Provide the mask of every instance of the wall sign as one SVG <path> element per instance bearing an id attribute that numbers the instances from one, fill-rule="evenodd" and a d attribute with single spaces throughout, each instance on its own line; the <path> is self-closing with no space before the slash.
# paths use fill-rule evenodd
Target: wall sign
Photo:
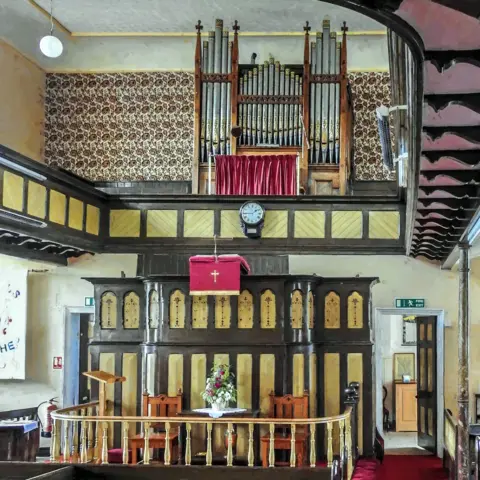
<path id="1" fill-rule="evenodd" d="M 398 308 L 425 308 L 425 299 L 419 299 L 399 298 L 395 298 L 395 307 Z"/>
<path id="2" fill-rule="evenodd" d="M 84 297 L 85 299 L 85 306 L 90 307 L 90 306 L 94 306 L 94 297 Z"/>
<path id="3" fill-rule="evenodd" d="M 62 369 L 63 367 L 63 358 L 60 356 L 56 356 L 58 357 L 53 357 L 53 369 Z"/>

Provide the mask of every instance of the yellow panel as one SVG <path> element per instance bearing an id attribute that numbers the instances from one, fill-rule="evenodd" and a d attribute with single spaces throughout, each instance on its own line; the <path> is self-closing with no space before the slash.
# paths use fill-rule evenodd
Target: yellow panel
<path id="1" fill-rule="evenodd" d="M 140 300 L 138 295 L 134 292 L 130 292 L 124 296 L 123 321 L 123 325 L 125 329 L 138 329 L 140 321 Z"/>
<path id="2" fill-rule="evenodd" d="M 156 373 L 157 361 L 157 357 L 156 353 L 148 353 L 146 360 L 146 391 L 152 396 L 155 392 L 155 383 Z"/>
<path id="3" fill-rule="evenodd" d="M 426 353 L 426 349 L 424 348 L 420 348 L 419 352 L 420 358 L 420 387 L 423 391 L 424 390 L 426 389 L 426 381 L 425 368 L 426 358 L 425 360 Z"/>
<path id="4" fill-rule="evenodd" d="M 276 325 L 276 303 L 275 294 L 271 290 L 267 289 L 261 295 L 261 329 L 274 329 Z"/>
<path id="5" fill-rule="evenodd" d="M 99 235 L 99 229 L 100 211 L 97 207 L 87 204 L 86 221 L 86 232 L 93 235 Z"/>
<path id="6" fill-rule="evenodd" d="M 160 316 L 159 308 L 159 303 L 158 292 L 155 290 L 151 290 L 149 294 L 149 316 L 148 320 L 150 328 L 159 328 L 159 314 Z"/>
<path id="7" fill-rule="evenodd" d="M 168 396 L 173 396 L 178 395 L 179 391 L 183 391 L 183 354 L 170 354 L 168 358 Z"/>
<path id="8" fill-rule="evenodd" d="M 205 295 L 201 296 L 193 295 L 192 298 L 192 328 L 208 328 L 208 297 Z"/>
<path id="9" fill-rule="evenodd" d="M 317 354 L 313 353 L 309 355 L 309 416 L 314 419 L 317 415 Z"/>
<path id="10" fill-rule="evenodd" d="M 122 210 L 110 210 L 110 237 L 140 237 L 140 210 L 128 210 L 124 209 Z"/>
<path id="11" fill-rule="evenodd" d="M 348 329 L 358 329 L 363 328 L 363 297 L 357 292 L 353 292 L 348 298 Z"/>
<path id="12" fill-rule="evenodd" d="M 80 200 L 70 197 L 69 202 L 69 210 L 68 227 L 78 230 L 83 230 L 83 224 L 84 204 Z"/>
<path id="13" fill-rule="evenodd" d="M 87 367 L 87 371 L 92 371 L 92 356 L 91 352 L 88 352 Z M 91 378 L 89 377 L 87 377 L 87 388 L 91 396 Z M 89 338 L 91 338 L 90 336 Z"/>
<path id="14" fill-rule="evenodd" d="M 433 392 L 433 373 L 434 369 L 433 362 L 433 352 L 432 348 L 428 348 L 427 351 L 427 359 L 428 379 L 428 390 L 429 392 Z"/>
<path id="15" fill-rule="evenodd" d="M 421 323 L 419 327 L 419 340 L 424 341 L 425 339 L 425 324 Z"/>
<path id="16" fill-rule="evenodd" d="M 99 366 L 100 370 L 104 371 L 111 374 L 115 374 L 115 353 L 99 353 Z M 114 416 L 114 394 L 115 384 L 107 384 L 105 389 L 106 395 L 107 406 L 105 412 L 106 416 Z M 111 448 L 113 447 L 113 423 L 109 422 L 107 431 L 108 439 L 108 447 Z"/>
<path id="17" fill-rule="evenodd" d="M 215 296 L 215 328 L 220 329 L 226 329 L 230 328 L 231 324 L 231 309 L 230 296 L 225 296 Z"/>
<path id="18" fill-rule="evenodd" d="M 237 354 L 237 370 L 236 374 L 237 384 L 237 407 L 241 408 L 252 409 L 252 354 Z M 248 426 L 237 426 L 237 455 L 246 456 L 248 451 Z"/>
<path id="19" fill-rule="evenodd" d="M 267 416 L 269 411 L 270 403 L 270 393 L 275 391 L 275 354 L 260 354 L 260 365 L 259 369 L 260 373 L 259 386 L 259 405 L 261 416 Z M 268 430 L 268 426 L 261 426 L 260 431 L 261 435 L 265 435 Z"/>
<path id="20" fill-rule="evenodd" d="M 426 433 L 425 416 L 425 408 L 426 407 L 422 406 L 420 408 L 420 433 Z"/>
<path id="21" fill-rule="evenodd" d="M 205 407 L 205 402 L 200 394 L 205 390 L 206 380 L 206 354 L 191 354 L 191 370 L 190 405 L 191 409 L 201 408 Z M 191 436 L 192 454 L 194 454 L 205 451 L 205 432 L 206 430 L 204 425 L 192 425 Z"/>
<path id="22" fill-rule="evenodd" d="M 427 327 L 427 339 L 428 341 L 432 341 L 433 339 L 433 326 L 432 324 L 428 324 Z"/>
<path id="23" fill-rule="evenodd" d="M 400 216 L 398 211 L 371 211 L 369 214 L 369 238 L 374 239 L 398 239 L 400 235 Z"/>
<path id="24" fill-rule="evenodd" d="M 116 295 L 112 292 L 106 292 L 102 294 L 101 301 L 100 317 L 101 319 L 100 323 L 102 329 L 115 329 L 117 324 L 117 299 Z"/>
<path id="25" fill-rule="evenodd" d="M 334 211 L 332 214 L 332 238 L 362 238 L 362 211 Z"/>
<path id="26" fill-rule="evenodd" d="M 262 238 L 287 238 L 288 234 L 288 211 L 271 210 L 267 210 L 265 214 L 265 220 L 264 227 L 262 231 Z"/>
<path id="27" fill-rule="evenodd" d="M 291 302 L 291 319 L 290 317 L 291 324 L 292 329 L 301 329 L 303 321 L 303 295 L 300 290 L 296 290 L 292 293 Z"/>
<path id="28" fill-rule="evenodd" d="M 294 238 L 325 238 L 325 211 L 307 211 L 299 210 L 295 211 Z"/>
<path id="29" fill-rule="evenodd" d="M 221 454 L 225 455 L 225 436 L 226 426 L 219 425 L 215 425 L 213 435 L 213 449 L 215 454 Z M 229 364 L 230 360 L 228 354 L 214 354 L 214 365 Z"/>
<path id="30" fill-rule="evenodd" d="M 312 291 L 308 291 L 308 326 L 309 330 L 314 328 L 315 317 L 315 313 L 314 296 Z"/>
<path id="31" fill-rule="evenodd" d="M 238 298 L 238 328 L 243 329 L 249 329 L 253 328 L 253 311 L 254 307 L 253 302 L 253 297 L 251 293 L 247 290 L 243 290 Z"/>
<path id="32" fill-rule="evenodd" d="M 434 436 L 433 414 L 433 410 L 432 408 L 428 408 L 428 435 L 433 436 Z"/>
<path id="33" fill-rule="evenodd" d="M 3 185 L 3 206 L 10 209 L 18 211 L 23 211 L 23 193 L 24 179 L 20 176 L 4 170 Z"/>
<path id="34" fill-rule="evenodd" d="M 149 210 L 147 213 L 147 237 L 177 237 L 177 219 L 178 215 L 177 210 Z"/>
<path id="35" fill-rule="evenodd" d="M 324 406 L 325 416 L 334 416 L 340 414 L 340 354 L 336 353 L 325 353 L 324 358 Z M 339 453 L 340 448 L 339 439 L 339 428 L 335 423 L 333 433 L 333 445 L 335 453 Z"/>
<path id="36" fill-rule="evenodd" d="M 214 233 L 214 210 L 186 210 L 184 213 L 184 237 L 207 238 L 213 237 Z"/>
<path id="37" fill-rule="evenodd" d="M 170 297 L 169 308 L 169 324 L 170 328 L 185 328 L 185 296 L 182 291 L 177 289 L 171 293 Z"/>
<path id="38" fill-rule="evenodd" d="M 46 217 L 46 201 L 47 193 L 46 188 L 42 185 L 32 181 L 28 181 L 28 193 L 27 210 L 27 214 L 43 219 L 47 218 Z"/>
<path id="39" fill-rule="evenodd" d="M 293 354 L 293 371 L 292 394 L 296 397 L 300 397 L 304 395 L 305 388 L 304 379 L 305 363 L 304 354 L 300 353 L 301 354 Z"/>
<path id="40" fill-rule="evenodd" d="M 332 291 L 327 294 L 325 298 L 324 319 L 324 325 L 326 329 L 340 329 L 340 299 L 339 295 Z"/>
<path id="41" fill-rule="evenodd" d="M 226 238 L 243 238 L 244 234 L 240 225 L 239 214 L 239 210 L 222 210 L 221 213 L 220 236 Z"/>
<path id="42" fill-rule="evenodd" d="M 126 379 L 126 381 L 122 383 L 122 410 L 121 412 L 122 416 L 137 416 L 136 406 L 137 407 L 137 353 L 124 353 L 122 357 L 122 374 Z M 135 423 L 129 423 L 129 435 L 132 436 L 136 434 L 136 427 Z"/>
<path id="43" fill-rule="evenodd" d="M 363 381 L 363 354 L 359 353 L 349 353 L 347 357 L 348 379 L 348 383 L 353 382 L 358 382 L 360 386 L 360 396 L 357 410 L 358 416 L 357 415 L 358 423 L 358 445 L 360 456 L 363 452 L 363 390 L 364 386 Z"/>
<path id="44" fill-rule="evenodd" d="M 49 220 L 53 222 L 61 225 L 65 225 L 66 211 L 66 196 L 63 194 L 55 190 L 50 190 L 49 209 Z"/>

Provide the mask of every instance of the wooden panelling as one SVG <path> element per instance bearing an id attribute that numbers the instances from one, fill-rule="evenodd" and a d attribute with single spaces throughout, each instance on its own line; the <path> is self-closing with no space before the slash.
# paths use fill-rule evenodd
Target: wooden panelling
<path id="1" fill-rule="evenodd" d="M 181 329 L 185 328 L 185 315 L 186 311 L 185 302 L 185 294 L 181 290 L 177 289 L 170 295 L 169 306 L 169 324 L 170 328 L 175 329 Z"/>
<path id="2" fill-rule="evenodd" d="M 137 416 L 137 373 L 138 369 L 137 360 L 137 353 L 124 353 L 122 357 L 122 374 L 126 379 L 126 381 L 122 383 L 122 408 L 121 412 L 122 416 Z M 132 436 L 136 434 L 136 425 L 133 423 L 129 423 L 129 435 Z"/>
<path id="3" fill-rule="evenodd" d="M 324 415 L 329 416 L 340 415 L 340 353 L 324 353 L 324 370 L 323 374 L 324 382 L 323 388 L 325 393 L 324 396 Z M 335 427 L 333 438 L 334 442 L 334 451 L 335 453 L 339 452 L 339 443 L 338 436 L 336 434 L 338 427 Z"/>
<path id="4" fill-rule="evenodd" d="M 102 352 L 99 356 L 99 369 L 103 371 L 115 375 L 115 353 L 110 353 Z M 105 387 L 105 397 L 107 402 L 107 406 L 105 410 L 105 416 L 114 416 L 114 402 L 115 384 L 107 384 Z M 113 424 L 108 422 L 108 447 L 111 448 L 113 447 Z"/>
<path id="5" fill-rule="evenodd" d="M 339 295 L 335 292 L 331 291 L 325 297 L 324 320 L 324 324 L 325 328 L 330 329 L 340 329 L 340 299 Z"/>
<path id="6" fill-rule="evenodd" d="M 200 296 L 192 296 L 192 328 L 197 329 L 206 329 L 208 325 L 208 298 L 206 295 Z"/>
<path id="7" fill-rule="evenodd" d="M 364 419 L 363 414 L 363 397 L 364 393 L 363 370 L 363 354 L 359 353 L 348 353 L 347 358 L 348 379 L 348 383 L 353 382 L 358 382 L 360 386 L 360 396 L 357 408 L 357 419 L 358 445 L 360 456 L 363 452 L 363 423 Z"/>
<path id="8" fill-rule="evenodd" d="M 435 368 L 433 364 L 433 352 L 432 348 L 427 348 L 427 359 L 428 381 L 427 379 L 428 385 L 427 384 L 428 390 L 428 392 L 433 392 L 433 376 L 434 368 Z"/>
<path id="9" fill-rule="evenodd" d="M 7 208 L 21 212 L 23 209 L 23 197 L 24 179 L 20 176 L 15 174 L 8 171 L 4 171 L 3 180 L 3 206 Z"/>
<path id="10" fill-rule="evenodd" d="M 168 357 L 168 392 L 167 392 L 169 396 L 176 396 L 179 392 L 179 391 L 183 392 L 183 354 L 170 354 Z"/>
<path id="11" fill-rule="evenodd" d="M 134 292 L 130 292 L 124 296 L 123 319 L 123 327 L 126 329 L 138 329 L 140 322 L 140 300 L 138 295 Z"/>
<path id="12" fill-rule="evenodd" d="M 207 359 L 206 354 L 201 354 L 192 354 L 190 367 L 191 371 L 190 388 L 190 408 L 193 409 L 201 408 L 205 406 L 205 402 L 200 394 L 205 390 L 206 380 L 206 365 Z M 204 425 L 192 425 L 191 435 L 192 449 L 192 453 L 196 453 L 205 451 L 204 441 L 206 429 Z"/>
<path id="13" fill-rule="evenodd" d="M 155 379 L 156 371 L 157 357 L 156 353 L 147 353 L 146 364 L 145 387 L 150 396 L 159 392 L 155 392 Z"/>
<path id="14" fill-rule="evenodd" d="M 288 234 L 288 211 L 274 210 L 267 210 L 265 214 L 265 220 L 264 227 L 262 233 L 262 238 L 287 238 Z"/>
<path id="15" fill-rule="evenodd" d="M 225 436 L 226 426 L 219 425 L 215 425 L 213 433 L 213 441 L 214 453 L 225 455 Z M 214 355 L 214 365 L 229 364 L 230 362 L 230 358 L 229 354 L 223 353 L 219 353 Z"/>
<path id="16" fill-rule="evenodd" d="M 278 394 L 280 393 L 275 391 L 275 354 L 260 354 L 260 365 L 259 372 L 260 370 L 259 389 L 259 403 L 260 413 L 264 416 L 268 415 L 270 403 L 269 396 L 271 392 Z M 263 425 L 260 429 L 262 435 L 266 433 L 269 429 Z"/>
<path id="17" fill-rule="evenodd" d="M 398 239 L 400 236 L 400 215 L 398 211 L 369 211 L 369 238 L 374 239 Z"/>
<path id="18" fill-rule="evenodd" d="M 83 230 L 83 226 L 84 206 L 83 202 L 75 198 L 70 197 L 69 201 L 69 205 L 68 226 L 71 228 L 78 230 Z"/>
<path id="19" fill-rule="evenodd" d="M 348 298 L 348 329 L 360 329 L 364 327 L 363 320 L 363 297 L 357 292 L 353 292 Z"/>
<path id="20" fill-rule="evenodd" d="M 314 328 L 315 320 L 315 307 L 314 296 L 311 290 L 308 293 L 307 318 L 308 316 L 308 326 L 309 330 Z"/>
<path id="21" fill-rule="evenodd" d="M 237 210 L 222 210 L 220 218 L 220 236 L 224 238 L 243 238 L 244 236 L 243 232 L 240 226 L 239 211 Z"/>
<path id="22" fill-rule="evenodd" d="M 184 232 L 183 236 L 187 238 L 212 238 L 214 234 L 214 214 L 213 210 L 186 210 L 184 213 Z"/>
<path id="23" fill-rule="evenodd" d="M 237 382 L 237 407 L 241 408 L 252 409 L 252 370 L 253 362 L 251 354 L 237 354 L 237 370 L 236 374 Z M 248 449 L 248 426 L 237 426 L 237 455 L 246 456 Z"/>
<path id="24" fill-rule="evenodd" d="M 110 210 L 110 237 L 140 237 L 140 210 L 133 210 L 119 209 L 119 210 Z"/>
<path id="25" fill-rule="evenodd" d="M 362 211 L 332 211 L 332 238 L 357 239 L 362 238 Z"/>
<path id="26" fill-rule="evenodd" d="M 305 377 L 305 358 L 303 353 L 298 353 L 293 355 L 292 363 L 292 394 L 297 397 L 303 396 L 305 389 L 305 385 L 304 381 Z"/>
<path id="27" fill-rule="evenodd" d="M 261 329 L 274 329 L 276 325 L 276 296 L 271 290 L 267 289 L 262 293 L 261 298 L 260 306 L 261 312 Z"/>
<path id="28" fill-rule="evenodd" d="M 118 301 L 116 295 L 112 292 L 105 292 L 101 298 L 101 306 L 100 310 L 101 314 L 100 324 L 102 329 L 115 329 L 117 324 L 117 305 Z"/>
<path id="29" fill-rule="evenodd" d="M 61 225 L 65 225 L 66 219 L 66 197 L 64 194 L 52 189 L 51 189 L 49 193 L 49 219 L 50 221 Z"/>
<path id="30" fill-rule="evenodd" d="M 301 329 L 303 325 L 303 293 L 299 290 L 295 290 L 292 294 L 291 301 L 291 313 L 290 317 L 291 327 L 294 329 Z"/>
<path id="31" fill-rule="evenodd" d="M 86 232 L 90 234 L 98 236 L 99 232 L 100 212 L 99 208 L 89 204 L 87 205 L 86 220 Z"/>
<path id="32" fill-rule="evenodd" d="M 314 352 L 309 355 L 309 416 L 314 419 L 317 415 L 317 361 L 317 356 Z"/>
<path id="33" fill-rule="evenodd" d="M 231 312 L 232 314 L 230 296 L 219 295 L 215 297 L 215 328 L 220 329 L 226 329 L 230 328 L 231 324 Z"/>
<path id="34" fill-rule="evenodd" d="M 251 329 L 253 326 L 254 306 L 252 294 L 247 290 L 243 290 L 238 298 L 238 328 L 243 329 Z"/>
<path id="35" fill-rule="evenodd" d="M 147 237 L 177 237 L 177 220 L 178 215 L 177 210 L 149 210 L 147 213 L 147 226 L 146 233 Z"/>
<path id="36" fill-rule="evenodd" d="M 158 328 L 159 324 L 159 314 L 160 316 L 159 303 L 158 292 L 155 290 L 151 290 L 149 293 L 148 319 L 149 328 Z"/>
<path id="37" fill-rule="evenodd" d="M 325 238 L 325 211 L 309 211 L 299 210 L 295 211 L 294 236 L 296 238 Z"/>
<path id="38" fill-rule="evenodd" d="M 27 214 L 41 219 L 46 219 L 46 204 L 47 192 L 46 187 L 38 183 L 32 181 L 28 181 L 28 189 L 27 210 Z"/>

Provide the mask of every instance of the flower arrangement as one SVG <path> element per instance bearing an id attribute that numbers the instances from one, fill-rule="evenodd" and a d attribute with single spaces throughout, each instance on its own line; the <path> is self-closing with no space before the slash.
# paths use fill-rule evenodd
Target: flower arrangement
<path id="1" fill-rule="evenodd" d="M 213 410 L 223 410 L 228 406 L 230 402 L 235 401 L 237 393 L 234 384 L 234 376 L 230 369 L 230 366 L 225 364 L 221 364 L 213 367 L 211 375 L 207 378 L 205 391 L 202 394 L 202 398 L 209 404 L 210 404 Z"/>

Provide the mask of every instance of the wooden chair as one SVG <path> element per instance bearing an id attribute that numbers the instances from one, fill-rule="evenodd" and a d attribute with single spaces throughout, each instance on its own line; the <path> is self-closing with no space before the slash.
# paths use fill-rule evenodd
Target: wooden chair
<path id="1" fill-rule="evenodd" d="M 143 394 L 143 407 L 142 411 L 144 416 L 161 417 L 174 417 L 182 411 L 182 394 L 180 390 L 177 396 L 172 397 L 162 394 L 155 396 L 149 396 L 147 392 Z M 166 441 L 165 423 L 155 423 L 151 422 L 150 428 L 154 428 L 154 432 L 149 435 L 149 448 L 154 449 L 165 449 Z M 172 462 L 179 458 L 179 441 L 178 424 L 170 423 L 169 443 Z M 145 441 L 143 432 L 129 439 L 130 447 L 132 450 L 132 464 L 137 464 L 137 450 L 144 447 Z M 159 429 L 164 431 L 158 431 Z"/>
<path id="2" fill-rule="evenodd" d="M 308 399 L 309 395 L 306 391 L 302 397 L 294 397 L 293 395 L 277 396 L 272 392 L 270 396 L 269 418 L 284 419 L 297 419 L 308 418 L 309 414 L 308 407 Z M 295 432 L 295 450 L 297 461 L 297 465 L 301 466 L 305 463 L 307 448 L 308 426 L 298 425 Z M 291 450 L 291 428 L 287 426 L 279 428 L 277 424 L 274 436 L 274 450 Z M 269 433 L 261 437 L 261 447 L 262 467 L 269 467 L 270 434 Z M 291 465 L 288 461 L 287 465 Z"/>

